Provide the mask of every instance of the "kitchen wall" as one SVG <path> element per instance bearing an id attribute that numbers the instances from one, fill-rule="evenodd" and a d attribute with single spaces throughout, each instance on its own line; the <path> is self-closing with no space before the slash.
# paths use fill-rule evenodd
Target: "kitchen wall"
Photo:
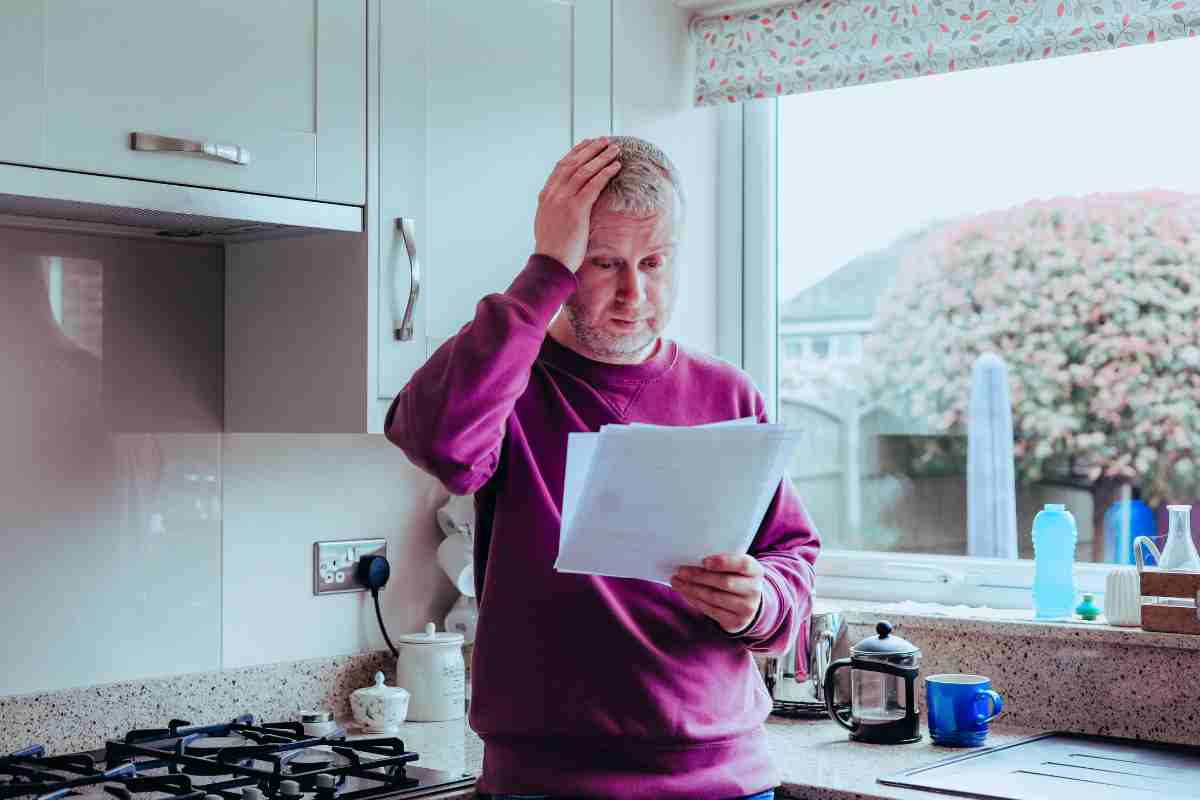
<path id="1" fill-rule="evenodd" d="M 220 666 L 220 526 L 223 261 L 219 247 L 0 228 L 0 528 L 4 557 L 0 562 L 0 601 L 6 645 L 0 649 L 0 695 L 103 682 L 130 676 L 213 669 Z"/>
<path id="2" fill-rule="evenodd" d="M 0 352 L 0 441 L 8 443 L 0 457 L 0 528 L 7 557 L 0 565 L 0 600 L 7 639 L 29 644 L 0 651 L 0 696 L 129 679 L 348 654 L 384 648 L 367 594 L 314 598 L 311 593 L 311 545 L 318 539 L 387 537 L 393 573 L 382 600 L 392 636 L 443 619 L 455 592 L 436 565 L 434 511 L 448 497 L 438 483 L 411 466 L 400 451 L 378 435 L 222 434 L 223 260 L 219 247 L 0 228 L 3 335 Z M 685 13 L 664 0 L 614 0 L 614 130 L 651 139 L 667 151 L 683 174 L 689 207 L 682 250 L 680 291 L 670 335 L 695 348 L 713 352 L 716 340 L 716 110 L 691 108 Z M 71 297 L 99 297 L 99 308 L 54 311 L 45 300 L 65 280 Z M 86 325 L 102 318 L 100 337 Z"/>
<path id="3" fill-rule="evenodd" d="M 388 537 L 393 573 L 384 601 L 391 634 L 421 629 L 428 619 L 440 623 L 456 596 L 453 589 L 435 563 L 435 550 L 441 536 L 434 528 L 434 511 L 448 497 L 438 483 L 411 466 L 400 451 L 380 436 L 227 434 L 224 438 L 225 493 L 223 666 L 234 667 L 284 660 L 347 654 L 384 647 L 366 595 L 312 598 L 308 572 L 311 543 L 320 538 Z M 716 351 L 716 247 L 717 115 L 714 108 L 691 108 L 687 14 L 666 0 L 614 0 L 613 132 L 642 136 L 662 146 L 681 170 L 688 198 L 688 223 L 680 256 L 682 283 L 670 335 L 699 350 Z M 272 626 L 262 626 L 263 611 L 281 603 L 301 613 L 279 617 Z"/>
<path id="4" fill-rule="evenodd" d="M 661 146 L 673 160 L 682 174 L 688 205 L 688 217 L 679 259 L 681 269 L 676 311 L 669 334 L 686 345 L 715 354 L 717 345 L 717 249 L 718 109 L 692 107 L 692 53 L 687 34 L 689 13 L 664 0 L 613 0 L 613 57 L 614 133 L 641 136 Z"/>
<path id="5" fill-rule="evenodd" d="M 0 227 L 0 535 L 6 557 L 0 561 L 0 608 L 4 608 L 6 640 L 21 645 L 0 648 L 0 696 L 158 676 L 384 649 L 368 594 L 311 596 L 312 543 L 318 539 L 387 538 L 394 574 L 381 599 L 392 634 L 417 630 L 430 620 L 440 621 L 455 595 L 435 563 L 434 511 L 447 494 L 381 436 L 225 434 L 223 428 L 225 263 L 222 248 L 154 240 Z"/>
<path id="6" fill-rule="evenodd" d="M 434 530 L 434 513 L 448 496 L 438 483 L 410 465 L 401 451 L 380 435 L 284 434 L 229 434 L 224 437 L 225 496 L 223 546 L 223 666 L 228 668 L 385 649 L 368 593 L 312 597 L 312 542 L 324 539 L 387 538 L 392 575 L 380 599 L 391 637 L 420 630 L 428 620 L 439 626 L 457 594 L 434 560 L 440 537 Z"/>
<path id="7" fill-rule="evenodd" d="M 448 497 L 438 483 L 410 465 L 400 451 L 380 436 L 227 434 L 223 439 L 225 476 L 223 666 L 236 667 L 283 660 L 341 655 L 384 647 L 366 595 L 312 598 L 309 570 L 311 542 L 324 538 L 388 537 L 393 576 L 383 599 L 391 634 L 420 630 L 428 619 L 440 624 L 456 593 L 434 562 L 440 535 L 434 528 L 434 512 Z M 670 335 L 699 350 L 716 351 L 716 245 L 717 117 L 714 108 L 691 108 L 687 13 L 665 1 L 614 0 L 613 132 L 642 136 L 662 146 L 681 170 L 688 198 L 688 223 L 681 252 L 680 292 Z M 263 626 L 264 611 L 282 605 L 297 611 Z"/>

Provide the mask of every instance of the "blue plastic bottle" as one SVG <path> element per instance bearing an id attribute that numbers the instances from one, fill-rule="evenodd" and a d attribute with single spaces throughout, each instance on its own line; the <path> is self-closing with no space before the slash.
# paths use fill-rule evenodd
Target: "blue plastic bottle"
<path id="1" fill-rule="evenodd" d="M 1119 500 L 1111 504 L 1103 515 L 1103 526 L 1105 538 L 1105 560 L 1109 563 L 1131 565 L 1135 563 L 1132 542 L 1141 536 L 1156 537 L 1156 527 L 1153 510 L 1140 499 L 1138 491 L 1134 488 L 1131 500 Z M 1126 531 L 1123 516 L 1128 513 L 1128 529 Z M 1146 552 L 1148 566 L 1154 558 Z"/>
<path id="2" fill-rule="evenodd" d="M 1036 515 L 1032 527 L 1032 533 L 1035 561 L 1035 575 L 1033 585 L 1033 602 L 1036 619 L 1046 620 L 1071 618 L 1075 604 L 1075 592 L 1073 580 L 1073 565 L 1077 535 L 1075 520 L 1063 504 L 1046 504 L 1043 510 Z"/>

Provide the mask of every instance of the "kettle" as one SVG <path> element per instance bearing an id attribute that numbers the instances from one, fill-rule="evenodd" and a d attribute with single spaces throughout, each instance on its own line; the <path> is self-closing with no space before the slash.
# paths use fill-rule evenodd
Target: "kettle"
<path id="1" fill-rule="evenodd" d="M 766 687 L 774 702 L 773 714 L 782 716 L 827 717 L 824 682 L 826 669 L 834 660 L 850 655 L 844 614 L 839 611 L 821 613 L 813 613 L 795 640 L 781 656 L 767 658 L 763 665 L 763 676 Z M 846 697 L 849 691 L 849 675 L 841 675 L 839 686 L 841 696 Z"/>
<path id="2" fill-rule="evenodd" d="M 882 620 L 876 627 L 877 636 L 864 639 L 851 648 L 851 657 L 833 662 L 825 673 L 825 699 L 829 716 L 849 731 L 851 740 L 881 744 L 899 744 L 919 741 L 921 737 L 915 689 L 921 653 L 918 648 L 900 637 L 892 635 L 892 625 Z M 837 708 L 836 677 L 841 669 L 848 669 L 851 679 L 850 708 Z"/>

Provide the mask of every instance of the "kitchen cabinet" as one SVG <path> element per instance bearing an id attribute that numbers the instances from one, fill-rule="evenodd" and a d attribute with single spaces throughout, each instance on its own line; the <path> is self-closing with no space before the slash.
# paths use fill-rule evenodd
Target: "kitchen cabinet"
<path id="1" fill-rule="evenodd" d="M 6 0 L 0 10 L 0 98 L 7 111 L 5 130 L 0 133 L 0 161 L 92 173 L 358 205 L 365 202 L 366 0 L 121 0 Z M 134 132 L 229 146 L 249 155 L 247 164 L 195 152 L 135 150 L 132 145 Z"/>
<path id="2" fill-rule="evenodd" d="M 276 432 L 380 432 L 389 402 L 437 346 L 469 320 L 480 297 L 505 288 L 531 254 L 537 195 L 555 162 L 580 138 L 611 134 L 611 0 L 508 0 L 502 4 L 487 0 L 372 0 L 368 4 L 368 162 L 366 234 L 338 234 L 230 245 L 227 249 L 226 430 Z M 418 264 L 419 290 L 411 315 L 411 333 L 396 337 L 409 305 Z"/>

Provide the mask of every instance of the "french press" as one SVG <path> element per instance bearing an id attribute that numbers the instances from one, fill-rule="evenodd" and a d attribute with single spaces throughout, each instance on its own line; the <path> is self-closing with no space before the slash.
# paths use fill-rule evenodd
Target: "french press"
<path id="1" fill-rule="evenodd" d="M 857 741 L 884 744 L 895 744 L 915 742 L 921 739 L 915 688 L 921 654 L 919 649 L 904 639 L 892 635 L 892 625 L 882 620 L 876 627 L 877 635 L 863 640 L 851 648 L 851 657 L 838 660 L 830 664 L 825 674 L 825 700 L 829 716 L 851 732 L 850 739 Z M 851 684 L 849 709 L 839 705 L 836 696 L 836 672 L 845 667 L 850 667 Z"/>

